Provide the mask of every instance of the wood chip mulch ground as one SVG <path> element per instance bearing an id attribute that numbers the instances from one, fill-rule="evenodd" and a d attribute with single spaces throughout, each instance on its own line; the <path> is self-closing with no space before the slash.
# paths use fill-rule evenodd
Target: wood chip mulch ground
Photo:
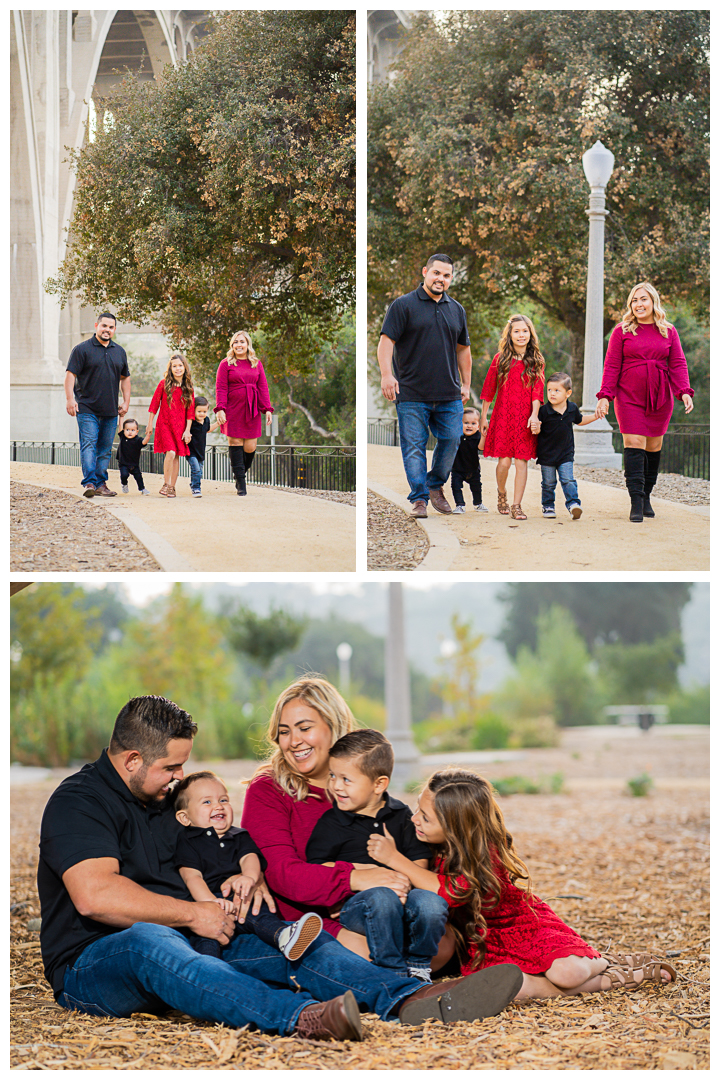
<path id="1" fill-rule="evenodd" d="M 367 570 L 413 570 L 424 558 L 430 546 L 428 536 L 420 526 L 401 509 L 368 489 L 367 498 Z"/>
<path id="2" fill-rule="evenodd" d="M 176 1014 L 160 1017 L 137 1013 L 128 1019 L 110 1020 L 69 1013 L 56 1006 L 43 976 L 38 936 L 27 923 L 40 915 L 35 884 L 39 819 L 56 781 L 13 789 L 11 896 L 11 1030 L 13 1069 L 203 1069 L 366 1070 L 451 1069 L 664 1070 L 709 1069 L 709 803 L 707 782 L 674 781 L 643 798 L 629 798 L 618 781 L 594 777 L 559 795 L 514 795 L 501 800 L 507 823 L 530 869 L 535 890 L 597 949 L 650 950 L 676 965 L 679 980 L 668 989 L 645 983 L 636 993 L 620 991 L 512 1005 L 495 1019 L 446 1026 L 430 1021 L 417 1029 L 363 1015 L 364 1043 L 318 1043 L 242 1030 L 235 1031 Z M 584 773 L 592 767 L 592 757 L 583 755 Z M 682 745 L 667 747 L 680 760 Z"/>
<path id="3" fill-rule="evenodd" d="M 282 490 L 286 490 L 296 494 L 301 494 L 330 501 L 338 502 L 353 506 L 356 506 L 356 492 L 347 492 L 300 488 L 283 488 Z"/>
<path id="4" fill-rule="evenodd" d="M 58 572 L 91 571 L 99 566 L 105 571 L 133 572 L 137 571 L 154 572 L 162 569 L 123 523 L 105 510 L 100 499 L 85 499 L 61 492 L 20 483 L 11 482 L 11 508 L 10 570 L 17 572 Z"/>

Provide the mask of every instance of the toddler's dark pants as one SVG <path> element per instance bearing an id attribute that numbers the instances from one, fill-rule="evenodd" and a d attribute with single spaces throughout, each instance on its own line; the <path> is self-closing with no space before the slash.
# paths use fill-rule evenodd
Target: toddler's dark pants
<path id="1" fill-rule="evenodd" d="M 480 468 L 468 474 L 453 470 L 451 473 L 451 489 L 456 506 L 465 505 L 463 494 L 463 482 L 467 482 L 470 488 L 473 499 L 473 505 L 478 505 L 482 503 L 482 490 Z"/>
<path id="2" fill-rule="evenodd" d="M 264 900 L 258 915 L 254 915 L 249 910 L 244 923 L 236 923 L 234 934 L 254 934 L 266 944 L 277 947 L 277 933 L 289 924 L 270 911 Z M 223 947 L 220 943 L 213 939 L 191 935 L 190 940 L 195 951 L 201 954 L 221 958 Z"/>
<path id="3" fill-rule="evenodd" d="M 144 488 L 144 480 L 139 465 L 134 466 L 130 466 L 120 463 L 119 468 L 121 483 L 123 486 L 127 485 L 129 475 L 132 475 L 137 482 L 138 490 L 142 491 Z"/>

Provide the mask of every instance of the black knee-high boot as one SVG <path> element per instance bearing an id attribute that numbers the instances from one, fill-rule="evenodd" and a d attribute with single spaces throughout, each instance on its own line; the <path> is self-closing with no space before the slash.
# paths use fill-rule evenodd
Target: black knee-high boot
<path id="1" fill-rule="evenodd" d="M 649 497 L 656 483 L 659 470 L 659 466 L 661 450 L 657 451 L 646 451 L 646 460 L 644 490 L 644 516 L 649 517 L 654 517 L 655 513 L 650 501 Z"/>
<path id="2" fill-rule="evenodd" d="M 246 476 L 249 474 L 250 468 L 254 459 L 256 451 L 248 452 L 243 449 L 245 465 L 245 470 Z"/>
<path id="3" fill-rule="evenodd" d="M 243 496 L 247 494 L 246 487 L 244 450 L 242 446 L 231 446 L 229 448 L 229 455 L 231 467 L 235 481 L 236 491 L 239 496 Z"/>
<path id="4" fill-rule="evenodd" d="M 633 522 L 643 522 L 646 453 L 644 449 L 628 447 L 624 449 L 624 469 L 626 486 L 631 499 L 631 508 L 629 520 Z"/>

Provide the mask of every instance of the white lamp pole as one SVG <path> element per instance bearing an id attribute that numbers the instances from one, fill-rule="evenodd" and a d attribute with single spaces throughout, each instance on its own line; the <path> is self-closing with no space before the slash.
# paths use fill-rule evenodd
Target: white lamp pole
<path id="1" fill-rule="evenodd" d="M 420 756 L 414 743 L 411 727 L 410 682 L 405 650 L 404 619 L 402 585 L 398 582 L 390 582 L 388 592 L 388 623 L 385 650 L 385 664 L 386 736 L 392 744 L 395 757 L 395 777 L 399 780 L 409 779 Z"/>
<path id="2" fill-rule="evenodd" d="M 605 208 L 605 189 L 614 168 L 614 156 L 599 140 L 582 156 L 583 168 L 591 190 L 588 210 L 589 232 L 585 343 L 583 378 L 583 398 L 581 410 L 583 415 L 594 414 L 597 403 L 596 395 L 602 384 L 604 324 L 604 225 L 608 212 Z M 621 455 L 614 453 L 612 446 L 612 430 L 607 419 L 595 421 L 591 428 L 577 428 L 575 460 L 578 464 L 593 465 L 600 467 L 621 467 Z"/>
<path id="3" fill-rule="evenodd" d="M 339 664 L 339 688 L 343 694 L 347 694 L 350 687 L 350 661 L 353 651 L 350 643 L 342 642 L 336 647 L 336 653 Z"/>

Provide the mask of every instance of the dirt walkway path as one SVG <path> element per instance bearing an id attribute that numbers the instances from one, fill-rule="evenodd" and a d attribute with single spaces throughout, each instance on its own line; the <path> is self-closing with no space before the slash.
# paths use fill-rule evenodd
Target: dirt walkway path
<path id="1" fill-rule="evenodd" d="M 540 510 L 540 470 L 530 469 L 523 507 L 529 518 L 522 522 L 497 514 L 493 463 L 483 469 L 483 495 L 490 512 L 481 514 L 470 509 L 463 515 L 442 516 L 429 507 L 429 519 L 420 522 L 430 536 L 431 550 L 416 570 L 437 570 L 468 571 L 479 570 L 579 572 L 595 570 L 656 572 L 663 571 L 695 572 L 709 570 L 709 507 L 692 507 L 654 498 L 657 516 L 640 524 L 628 522 L 629 501 L 625 490 L 582 480 L 579 485 L 584 515 L 574 522 L 557 499 L 557 519 L 543 519 Z M 409 510 L 406 481 L 399 448 L 370 445 L 368 449 L 368 486 L 378 494 Z"/>
<path id="2" fill-rule="evenodd" d="M 132 483 L 129 495 L 118 494 L 115 498 L 86 500 L 98 515 L 110 514 L 119 519 L 151 554 L 165 571 L 234 571 L 275 572 L 353 571 L 355 567 L 355 510 L 352 506 L 319 498 L 311 498 L 274 488 L 250 485 L 247 498 L 239 499 L 230 483 L 203 481 L 203 498 L 192 498 L 187 480 L 180 480 L 177 499 L 169 500 L 158 496 L 163 477 L 151 474 L 144 478 L 152 497 L 141 497 Z M 10 479 L 81 496 L 80 473 L 77 468 L 12 462 Z M 109 486 L 120 493 L 119 473 L 111 470 Z M 87 569 L 99 571 L 109 569 L 100 561 Z M 48 518 L 47 530 L 53 529 L 52 518 Z M 59 567 L 43 567 L 51 571 Z"/>

